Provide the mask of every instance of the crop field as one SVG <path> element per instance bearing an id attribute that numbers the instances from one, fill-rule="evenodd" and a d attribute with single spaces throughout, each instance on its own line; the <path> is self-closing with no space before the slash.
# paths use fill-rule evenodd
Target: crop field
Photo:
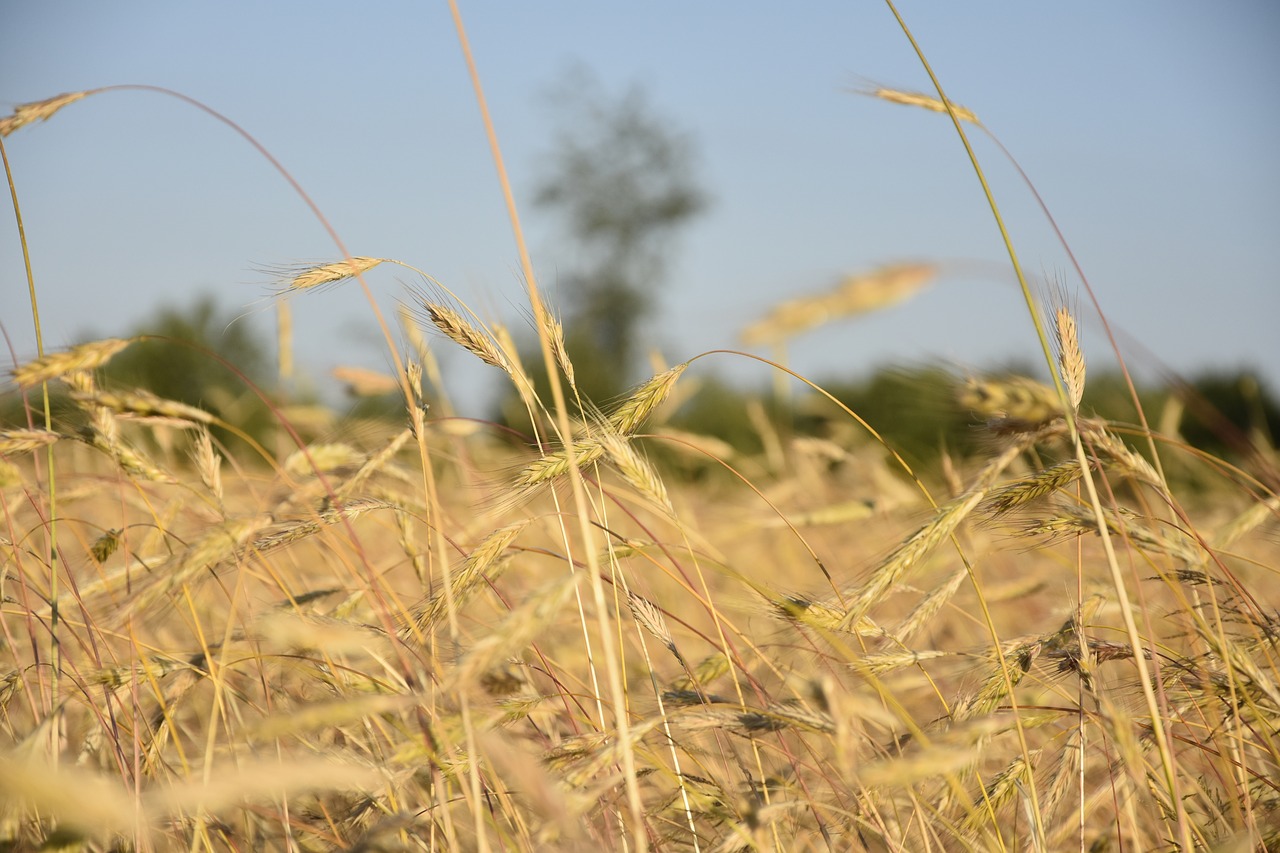
<path id="1" fill-rule="evenodd" d="M 1238 436 L 1233 453 L 1207 453 L 1186 441 L 1174 406 L 1148 412 L 1136 393 L 1115 411 L 1092 409 L 1076 299 L 1021 289 L 1044 351 L 1027 353 L 1052 377 L 958 374 L 948 402 L 966 412 L 973 450 L 938 445 L 928 460 L 910 459 L 865 416 L 779 362 L 759 366 L 790 389 L 767 404 L 746 394 L 722 413 L 754 438 L 741 446 L 681 425 L 677 414 L 703 391 L 706 361 L 686 352 L 614 400 L 583 400 L 566 329 L 542 296 L 526 252 L 521 261 L 536 349 L 435 282 L 412 293 L 399 317 L 384 318 L 370 301 L 393 371 L 345 374 L 353 388 L 390 401 L 391 416 L 342 417 L 319 405 L 286 402 L 246 382 L 241 393 L 271 412 L 265 428 L 106 377 L 144 339 L 98 339 L 17 364 L 6 377 L 23 415 L 0 431 L 0 849 L 114 850 L 1172 850 L 1280 850 L 1280 458 L 1264 432 Z M 924 264 L 876 269 L 819 298 L 783 300 L 747 334 L 765 343 L 906 297 L 933 274 Z M 502 379 L 525 426 L 458 417 L 437 354 L 458 347 Z M 319 287 L 366 287 L 365 273 L 397 262 L 338 245 L 331 261 L 285 271 L 280 278 L 281 347 L 288 346 L 288 303 Z M 978 118 L 936 96 L 884 89 L 865 94 L 936 111 L 973 133 Z M 91 95 L 85 91 L 23 106 L 0 126 L 6 137 Z"/>

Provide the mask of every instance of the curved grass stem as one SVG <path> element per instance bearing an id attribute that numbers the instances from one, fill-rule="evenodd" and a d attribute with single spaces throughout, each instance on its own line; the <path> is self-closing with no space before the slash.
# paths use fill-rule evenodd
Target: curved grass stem
<path id="1" fill-rule="evenodd" d="M 1037 302 L 1029 286 L 996 200 L 957 113 L 918 43 L 892 0 L 885 1 L 923 66 L 948 113 L 979 181 L 1010 259 L 1055 386 L 1063 405 L 1065 417 L 1078 461 L 1085 474 L 1083 478 L 1091 509 L 1098 520 L 1101 539 L 1128 637 L 1134 648 L 1142 648 L 1144 644 L 1138 630 L 1127 590 L 1106 525 L 1097 489 L 1088 468 L 1088 457 L 1081 440 L 1078 427 Z M 1135 660 L 1160 757 L 1170 801 L 1177 809 L 1177 832 L 1183 849 L 1191 849 L 1191 837 L 1177 782 L 1174 761 L 1163 722 L 1164 718 L 1150 676 L 1149 669 L 1142 655 L 1136 655 Z M 1032 808 L 1040 814 L 1035 784 L 1028 785 Z M 1025 756 L 1029 755 L 1024 734 L 1020 725 L 1018 729 Z M 1001 655 L 1001 667 L 1007 666 Z"/>

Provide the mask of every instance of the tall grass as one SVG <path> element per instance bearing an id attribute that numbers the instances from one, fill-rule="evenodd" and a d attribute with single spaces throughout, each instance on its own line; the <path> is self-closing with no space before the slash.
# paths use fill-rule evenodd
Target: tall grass
<path id="1" fill-rule="evenodd" d="M 416 294 L 401 318 L 407 351 L 387 332 L 405 405 L 402 423 L 349 424 L 341 436 L 278 409 L 279 438 L 238 457 L 216 443 L 214 414 L 135 388 L 101 387 L 98 370 L 131 342 L 114 338 L 39 357 L 11 371 L 22 393 L 62 384 L 77 417 L 0 431 L 0 842 L 15 850 L 60 845 L 92 849 L 852 849 L 856 850 L 1269 849 L 1280 845 L 1280 757 L 1275 448 L 1259 446 L 1245 469 L 1191 450 L 1179 438 L 1079 409 L 1088 377 L 1073 308 L 1028 297 L 1055 383 L 972 377 L 961 397 L 986 435 L 985 454 L 947 461 L 937 482 L 915 473 L 858 414 L 808 385 L 795 386 L 851 428 L 826 439 L 777 433 L 760 417 L 761 459 L 664 425 L 703 356 L 692 354 L 601 409 L 578 399 L 563 334 L 520 247 L 552 398 L 540 397 L 507 328 L 481 319 L 442 289 Z M 494 368 L 524 403 L 536 432 L 525 441 L 451 416 L 432 348 L 455 345 Z M 858 279 L 823 300 L 860 311 L 924 285 L 934 268 L 924 265 Z M 399 261 L 351 255 L 338 244 L 338 259 L 284 275 L 293 299 Z M 704 456 L 728 476 L 690 479 L 652 463 L 648 451 L 664 445 Z M 775 343 L 813 324 L 802 304 L 780 299 L 779 311 L 751 333 Z M 4 136 L 93 92 L 23 106 L 0 126 Z M 1195 492 L 1179 493 L 1164 474 L 1166 463 L 1199 472 Z M 891 98 L 971 121 L 940 94 L 936 102 Z M 386 392 L 392 381 L 345 373 Z"/>

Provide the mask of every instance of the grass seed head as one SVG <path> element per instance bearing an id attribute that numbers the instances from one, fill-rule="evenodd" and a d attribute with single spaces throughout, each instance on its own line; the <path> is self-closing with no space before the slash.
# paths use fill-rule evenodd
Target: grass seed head
<path id="1" fill-rule="evenodd" d="M 293 275 L 283 278 L 281 292 L 285 293 L 311 289 L 340 282 L 360 275 L 387 261 L 387 259 L 370 257 L 353 257 L 349 259 L 328 263 L 301 267 L 293 270 Z"/>
<path id="2" fill-rule="evenodd" d="M 1053 389 L 1033 380 L 1022 377 L 1012 377 L 1002 380 L 987 380 L 969 379 L 959 393 L 960 403 L 986 419 L 1002 421 L 1014 421 L 1032 425 L 1042 424 L 1062 416 L 1061 403 Z"/>
<path id="3" fill-rule="evenodd" d="M 1085 363 L 1079 344 L 1077 325 L 1074 318 L 1068 309 L 1064 306 L 1058 308 L 1055 314 L 1054 330 L 1060 370 L 1073 410 L 1078 409 L 1084 392 L 1086 370 Z"/>
<path id="4" fill-rule="evenodd" d="M 876 87 L 871 89 L 861 90 L 853 90 L 860 94 L 867 95 L 892 103 L 920 108 L 935 112 L 948 113 L 946 104 L 938 97 L 918 92 L 898 90 L 882 87 Z M 950 106 L 958 119 L 980 126 L 981 122 L 973 111 L 950 101 Z"/>
<path id="5" fill-rule="evenodd" d="M 162 398 L 148 391 L 137 389 L 123 392 L 92 391 L 87 392 L 75 391 L 71 396 L 75 400 L 108 409 L 120 415 L 149 419 L 153 422 L 182 426 L 207 425 L 213 423 L 214 417 L 208 412 L 181 402 Z"/>
<path id="6" fill-rule="evenodd" d="M 115 355 L 127 347 L 132 342 L 124 339 L 104 339 L 73 347 L 67 350 L 50 354 L 14 369 L 12 375 L 18 387 L 27 388 L 60 377 L 73 371 L 86 371 L 95 369 L 105 364 Z"/>
<path id="7" fill-rule="evenodd" d="M 654 376 L 637 387 L 621 405 L 610 414 L 608 419 L 610 426 L 623 435 L 630 435 L 667 399 L 679 378 L 688 367 L 688 362 L 684 362 Z"/>
<path id="8" fill-rule="evenodd" d="M 937 275 L 937 265 L 922 263 L 902 263 L 883 266 L 869 272 L 847 276 L 829 291 L 784 302 L 774 307 L 765 317 L 743 330 L 741 337 L 745 344 L 780 343 L 801 333 L 835 320 L 857 316 L 884 308 L 905 300 L 919 291 Z"/>
<path id="9" fill-rule="evenodd" d="M 431 321 L 441 333 L 478 357 L 487 364 L 509 372 L 506 360 L 493 341 L 461 316 L 457 311 L 443 304 L 426 302 L 424 306 Z"/>
<path id="10" fill-rule="evenodd" d="M 61 94 L 41 101 L 31 102 L 19 105 L 15 108 L 12 114 L 0 120 L 0 137 L 6 137 L 25 125 L 38 121 L 46 121 L 64 107 L 93 93 L 93 89 L 77 92 Z"/>
<path id="11" fill-rule="evenodd" d="M 58 432 L 35 429 L 0 430 L 0 455 L 13 455 L 25 453 L 51 444 L 57 441 L 62 437 Z"/>

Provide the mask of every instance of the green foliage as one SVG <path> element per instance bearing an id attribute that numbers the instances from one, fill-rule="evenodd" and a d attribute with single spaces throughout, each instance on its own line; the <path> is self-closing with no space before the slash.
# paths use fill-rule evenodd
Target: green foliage
<path id="1" fill-rule="evenodd" d="M 961 380 L 944 368 L 932 366 L 883 368 L 862 381 L 835 380 L 820 384 L 837 399 L 861 417 L 884 438 L 889 445 L 914 465 L 932 464 L 938 460 L 941 448 L 965 456 L 978 449 L 983 433 L 975 428 L 977 423 L 973 415 L 958 405 L 956 399 Z M 827 401 L 814 399 L 799 426 L 803 431 L 817 431 L 826 420 L 847 420 L 847 416 Z"/>
<path id="2" fill-rule="evenodd" d="M 1251 454 L 1251 444 L 1261 443 L 1274 447 L 1276 437 L 1280 432 L 1280 404 L 1255 373 L 1248 371 L 1233 373 L 1219 371 L 1200 374 L 1190 384 L 1179 387 L 1179 396 L 1188 410 L 1180 431 L 1188 442 L 1217 456 L 1241 458 Z"/>
<path id="3" fill-rule="evenodd" d="M 145 336 L 109 362 L 104 371 L 104 386 L 123 388 L 143 388 L 163 397 L 203 408 L 258 439 L 268 432 L 275 421 L 268 407 L 246 383 L 246 379 L 261 387 L 270 373 L 266 345 L 247 322 L 237 320 L 234 314 L 219 310 L 213 296 L 201 296 L 188 307 L 162 306 L 154 315 L 138 324 L 131 334 Z M 225 441 L 231 437 L 222 430 L 219 438 Z"/>

